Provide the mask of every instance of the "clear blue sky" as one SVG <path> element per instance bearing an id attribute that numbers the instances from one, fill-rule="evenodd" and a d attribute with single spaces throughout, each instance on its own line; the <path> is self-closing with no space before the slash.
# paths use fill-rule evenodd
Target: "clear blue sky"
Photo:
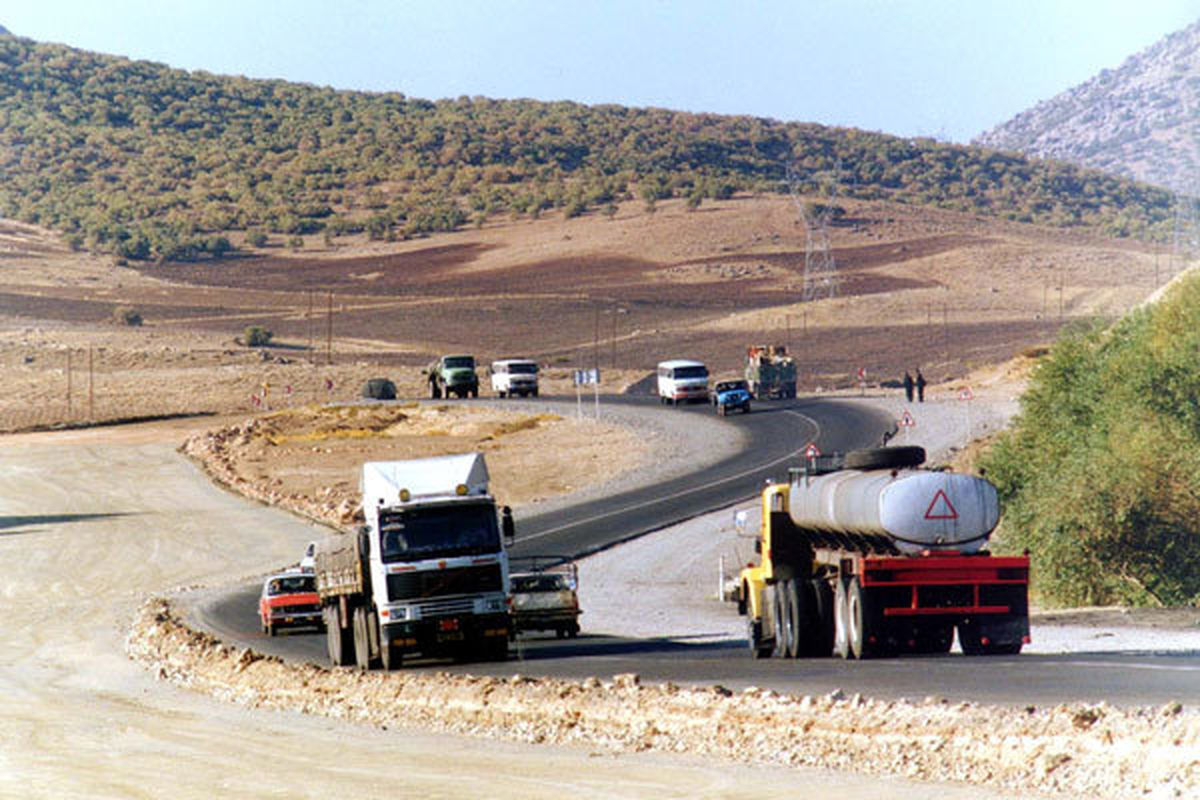
<path id="1" fill-rule="evenodd" d="M 373 91 L 394 91 L 429 99 L 466 95 L 605 103 L 763 116 L 788 121 L 807 121 L 961 142 L 1086 79 L 1200 18 L 1200 0 L 795 0 L 726 2 L 678 0 L 414 2 L 379 0 L 12 0 L 0 6 L 0 24 L 19 36 L 197 70 Z"/>

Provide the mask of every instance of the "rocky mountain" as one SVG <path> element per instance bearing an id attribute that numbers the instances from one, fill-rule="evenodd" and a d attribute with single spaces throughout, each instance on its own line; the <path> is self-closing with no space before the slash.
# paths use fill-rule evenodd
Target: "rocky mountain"
<path id="1" fill-rule="evenodd" d="M 1134 178 L 1193 195 L 1200 195 L 1200 21 L 1168 36 L 1124 62 L 1117 69 L 1105 70 L 1090 80 L 1040 104 L 978 137 L 973 143 L 1032 156 L 1067 161 Z"/>

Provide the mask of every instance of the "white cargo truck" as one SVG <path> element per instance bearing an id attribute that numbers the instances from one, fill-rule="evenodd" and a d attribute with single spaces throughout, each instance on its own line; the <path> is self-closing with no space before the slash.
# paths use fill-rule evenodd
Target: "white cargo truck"
<path id="1" fill-rule="evenodd" d="M 506 658 L 511 625 L 508 606 L 508 559 L 505 544 L 514 538 L 511 511 L 505 506 L 498 515 L 494 499 L 488 493 L 488 472 L 482 453 L 399 461 L 364 463 L 361 482 L 364 524 L 356 533 L 335 534 L 317 543 L 314 565 L 331 663 L 336 666 L 355 664 L 364 670 L 378 664 L 390 670 L 412 655 L 502 660 Z"/>

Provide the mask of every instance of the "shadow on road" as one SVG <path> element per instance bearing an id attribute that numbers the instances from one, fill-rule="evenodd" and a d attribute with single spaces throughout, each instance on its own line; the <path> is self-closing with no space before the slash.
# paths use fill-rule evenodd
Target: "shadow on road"
<path id="1" fill-rule="evenodd" d="M 38 528 L 28 529 L 32 526 L 57 525 L 78 522 L 82 522 L 128 516 L 124 513 L 84 513 L 80 514 L 59 514 L 12 516 L 0 516 L 0 535 L 9 535 L 26 534 L 38 532 Z"/>

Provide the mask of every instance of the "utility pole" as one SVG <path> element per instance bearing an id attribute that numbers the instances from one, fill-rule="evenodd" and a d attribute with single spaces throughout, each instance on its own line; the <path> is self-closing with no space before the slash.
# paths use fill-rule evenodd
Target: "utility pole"
<path id="1" fill-rule="evenodd" d="M 598 304 L 594 308 L 594 345 L 593 350 L 594 362 L 594 366 L 598 371 L 599 367 L 599 347 L 598 343 L 599 337 L 599 328 L 600 310 Z"/>
<path id="2" fill-rule="evenodd" d="M 93 347 L 89 344 L 88 353 L 88 407 L 87 418 L 90 423 L 94 418 L 93 414 L 94 408 L 94 380 L 93 357 Z"/>
<path id="3" fill-rule="evenodd" d="M 313 338 L 313 307 L 314 303 L 313 290 L 308 290 L 308 309 L 306 318 L 308 339 L 308 350 L 310 361 L 310 365 L 315 365 L 315 358 Z"/>
<path id="4" fill-rule="evenodd" d="M 329 290 L 328 297 L 327 330 L 327 364 L 332 365 L 332 340 L 333 318 L 333 292 Z"/>
<path id="5" fill-rule="evenodd" d="M 66 403 L 67 419 L 70 420 L 72 416 L 72 366 L 71 351 L 69 348 L 66 353 Z"/>

